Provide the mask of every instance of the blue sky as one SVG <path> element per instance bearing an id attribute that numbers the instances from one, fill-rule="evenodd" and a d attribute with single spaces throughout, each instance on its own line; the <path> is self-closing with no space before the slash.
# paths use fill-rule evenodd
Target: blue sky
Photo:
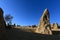
<path id="1" fill-rule="evenodd" d="M 60 0 L 0 0 L 0 6 L 3 10 L 4 11 L 4 15 L 9 14 L 10 14 L 14 17 L 12 21 L 13 25 L 15 23 L 21 25 L 31 25 L 35 24 L 38 25 L 39 23 L 39 21 L 42 15 L 45 8 L 49 8 L 48 9 L 50 13 L 50 23 L 58 22 L 56 23 L 60 24 Z"/>

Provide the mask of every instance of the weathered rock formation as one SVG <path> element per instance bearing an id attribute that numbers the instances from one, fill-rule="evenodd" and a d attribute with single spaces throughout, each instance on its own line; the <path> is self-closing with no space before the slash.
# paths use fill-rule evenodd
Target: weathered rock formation
<path id="1" fill-rule="evenodd" d="M 50 21 L 50 17 L 48 9 L 45 9 L 43 14 L 40 20 L 40 22 L 37 29 L 36 30 L 37 33 L 46 34 L 52 34 L 51 30 Z"/>
<path id="2" fill-rule="evenodd" d="M 54 23 L 51 25 L 51 29 L 58 29 L 58 24 L 56 23 Z"/>
<path id="3" fill-rule="evenodd" d="M 4 31 L 6 25 L 4 19 L 3 15 L 3 11 L 0 7 L 0 31 Z"/>

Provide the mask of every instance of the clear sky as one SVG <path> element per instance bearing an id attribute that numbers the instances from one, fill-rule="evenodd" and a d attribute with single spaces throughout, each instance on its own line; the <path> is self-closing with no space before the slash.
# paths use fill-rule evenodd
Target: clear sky
<path id="1" fill-rule="evenodd" d="M 15 23 L 21 25 L 31 25 L 35 24 L 38 25 L 39 23 L 39 21 L 45 8 L 49 8 L 48 9 L 50 13 L 50 23 L 58 22 L 56 23 L 60 24 L 60 0 L 0 0 L 0 6 L 4 11 L 4 15 L 9 14 L 10 14 L 14 17 L 12 21 L 13 25 Z"/>

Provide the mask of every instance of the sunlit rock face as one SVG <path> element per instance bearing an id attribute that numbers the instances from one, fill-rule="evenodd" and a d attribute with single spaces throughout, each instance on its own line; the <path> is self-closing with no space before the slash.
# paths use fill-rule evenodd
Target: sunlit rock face
<path id="1" fill-rule="evenodd" d="M 0 9 L 0 30 L 4 31 L 2 30 L 4 30 L 6 25 L 4 19 L 3 15 L 3 11 L 1 7 Z"/>
<path id="2" fill-rule="evenodd" d="M 58 24 L 56 23 L 54 23 L 51 25 L 51 29 L 58 29 Z"/>
<path id="3" fill-rule="evenodd" d="M 48 9 L 45 9 L 41 18 L 37 29 L 36 30 L 37 33 L 46 34 L 52 34 L 51 30 L 50 21 L 50 17 Z"/>

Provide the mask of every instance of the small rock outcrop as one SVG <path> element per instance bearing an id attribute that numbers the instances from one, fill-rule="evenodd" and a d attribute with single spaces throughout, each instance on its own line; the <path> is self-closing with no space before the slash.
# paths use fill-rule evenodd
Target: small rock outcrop
<path id="1" fill-rule="evenodd" d="M 56 23 L 54 23 L 51 25 L 51 29 L 58 29 L 58 24 Z"/>
<path id="2" fill-rule="evenodd" d="M 48 9 L 45 9 L 43 14 L 41 18 L 38 26 L 36 30 L 37 33 L 46 34 L 52 34 L 51 30 L 50 21 L 50 17 Z"/>
<path id="3" fill-rule="evenodd" d="M 1 7 L 0 9 L 0 31 L 4 31 L 5 29 L 6 24 L 4 20 L 3 13 L 4 13 Z"/>

